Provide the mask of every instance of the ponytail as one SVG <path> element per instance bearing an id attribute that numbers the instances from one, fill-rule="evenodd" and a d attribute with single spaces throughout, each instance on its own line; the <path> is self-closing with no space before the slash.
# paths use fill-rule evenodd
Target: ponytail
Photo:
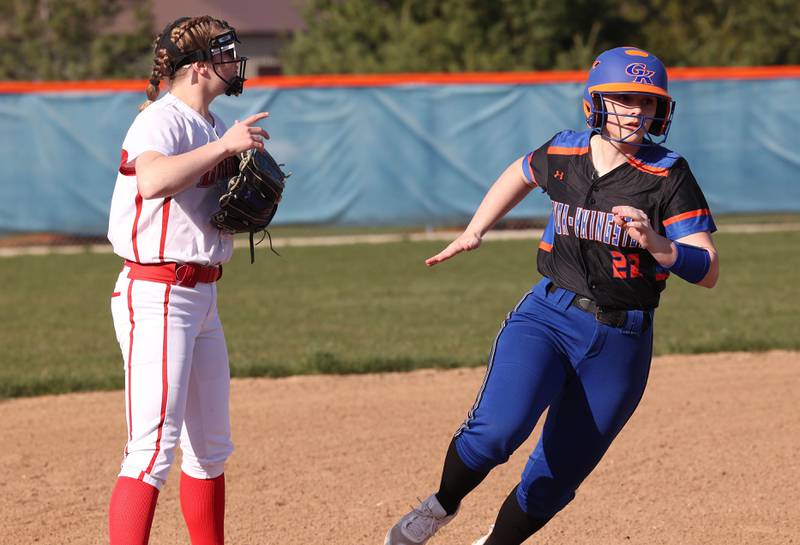
<path id="1" fill-rule="evenodd" d="M 148 99 L 139 106 L 139 111 L 142 111 L 156 100 L 160 93 L 160 82 L 162 78 L 155 68 L 154 69 L 145 91 Z"/>

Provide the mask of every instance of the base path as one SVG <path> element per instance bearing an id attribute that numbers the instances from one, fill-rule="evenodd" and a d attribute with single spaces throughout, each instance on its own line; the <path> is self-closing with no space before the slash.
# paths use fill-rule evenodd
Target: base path
<path id="1" fill-rule="evenodd" d="M 528 543 L 546 545 L 659 545 L 800 544 L 800 354 L 792 352 L 657 357 L 642 404 L 596 470 L 581 487 L 575 500 Z M 227 542 L 231 544 L 320 545 L 382 545 L 385 532 L 412 504 L 435 489 L 447 443 L 469 408 L 484 376 L 484 368 L 388 374 L 233 380 L 232 417 L 235 449 L 226 474 L 228 485 Z M 107 503 L 118 469 L 125 436 L 123 394 L 119 391 L 10 400 L 0 404 L 0 467 L 0 524 L 3 544 L 106 544 Z M 508 491 L 513 487 L 534 444 L 532 438 L 465 500 L 461 514 L 432 540 L 429 545 L 466 545 L 486 531 Z M 189 543 L 178 506 L 178 470 L 175 466 L 160 499 L 150 543 L 169 545 Z"/>

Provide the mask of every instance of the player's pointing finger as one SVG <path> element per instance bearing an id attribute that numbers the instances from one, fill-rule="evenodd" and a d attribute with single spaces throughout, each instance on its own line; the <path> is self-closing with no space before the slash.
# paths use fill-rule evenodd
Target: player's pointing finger
<path id="1" fill-rule="evenodd" d="M 436 264 L 446 260 L 463 251 L 454 241 L 443 250 L 434 256 L 428 258 L 425 262 L 427 266 L 432 266 Z"/>
<path id="2" fill-rule="evenodd" d="M 269 112 L 259 112 L 261 113 L 254 114 L 246 118 L 243 123 L 247 125 L 251 125 L 269 116 Z"/>

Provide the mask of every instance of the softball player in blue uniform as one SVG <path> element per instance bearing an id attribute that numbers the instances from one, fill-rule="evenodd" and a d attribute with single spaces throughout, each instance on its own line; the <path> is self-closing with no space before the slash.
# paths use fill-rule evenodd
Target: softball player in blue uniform
<path id="1" fill-rule="evenodd" d="M 492 186 L 463 234 L 426 263 L 431 266 L 479 246 L 483 235 L 534 188 L 540 187 L 552 200 L 552 214 L 539 246 L 537 266 L 544 278 L 525 295 L 503 323 L 491 351 L 486 376 L 471 410 L 448 447 L 439 490 L 399 520 L 386 536 L 385 545 L 421 545 L 457 514 L 461 500 L 496 466 L 505 462 L 530 434 L 540 416 L 548 409 L 543 432 L 517 484 L 503 503 L 491 532 L 473 545 L 514 545 L 522 543 L 572 500 L 579 485 L 595 467 L 640 402 L 646 383 L 652 355 L 653 313 L 670 274 L 711 289 L 718 279 L 718 258 L 710 233 L 716 230 L 705 199 L 684 158 L 660 145 L 668 134 L 675 105 L 668 92 L 666 69 L 658 58 L 636 47 L 620 47 L 602 53 L 593 63 L 584 92 L 584 107 L 589 131 L 561 131 L 541 147 L 513 162 Z"/>

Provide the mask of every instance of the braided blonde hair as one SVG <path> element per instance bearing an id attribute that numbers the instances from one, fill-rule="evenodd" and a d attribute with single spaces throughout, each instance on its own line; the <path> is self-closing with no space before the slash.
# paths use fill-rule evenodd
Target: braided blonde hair
<path id="1" fill-rule="evenodd" d="M 208 48 L 212 39 L 222 32 L 231 28 L 225 21 L 205 15 L 186 19 L 166 30 L 170 31 L 170 39 L 183 54 L 198 50 L 204 50 Z M 153 67 L 146 90 L 147 100 L 139 106 L 139 111 L 143 110 L 158 98 L 160 91 L 160 83 L 162 79 L 174 80 L 176 75 L 173 65 L 174 61 L 167 49 L 157 47 L 163 35 L 158 35 L 154 43 L 154 52 Z"/>

